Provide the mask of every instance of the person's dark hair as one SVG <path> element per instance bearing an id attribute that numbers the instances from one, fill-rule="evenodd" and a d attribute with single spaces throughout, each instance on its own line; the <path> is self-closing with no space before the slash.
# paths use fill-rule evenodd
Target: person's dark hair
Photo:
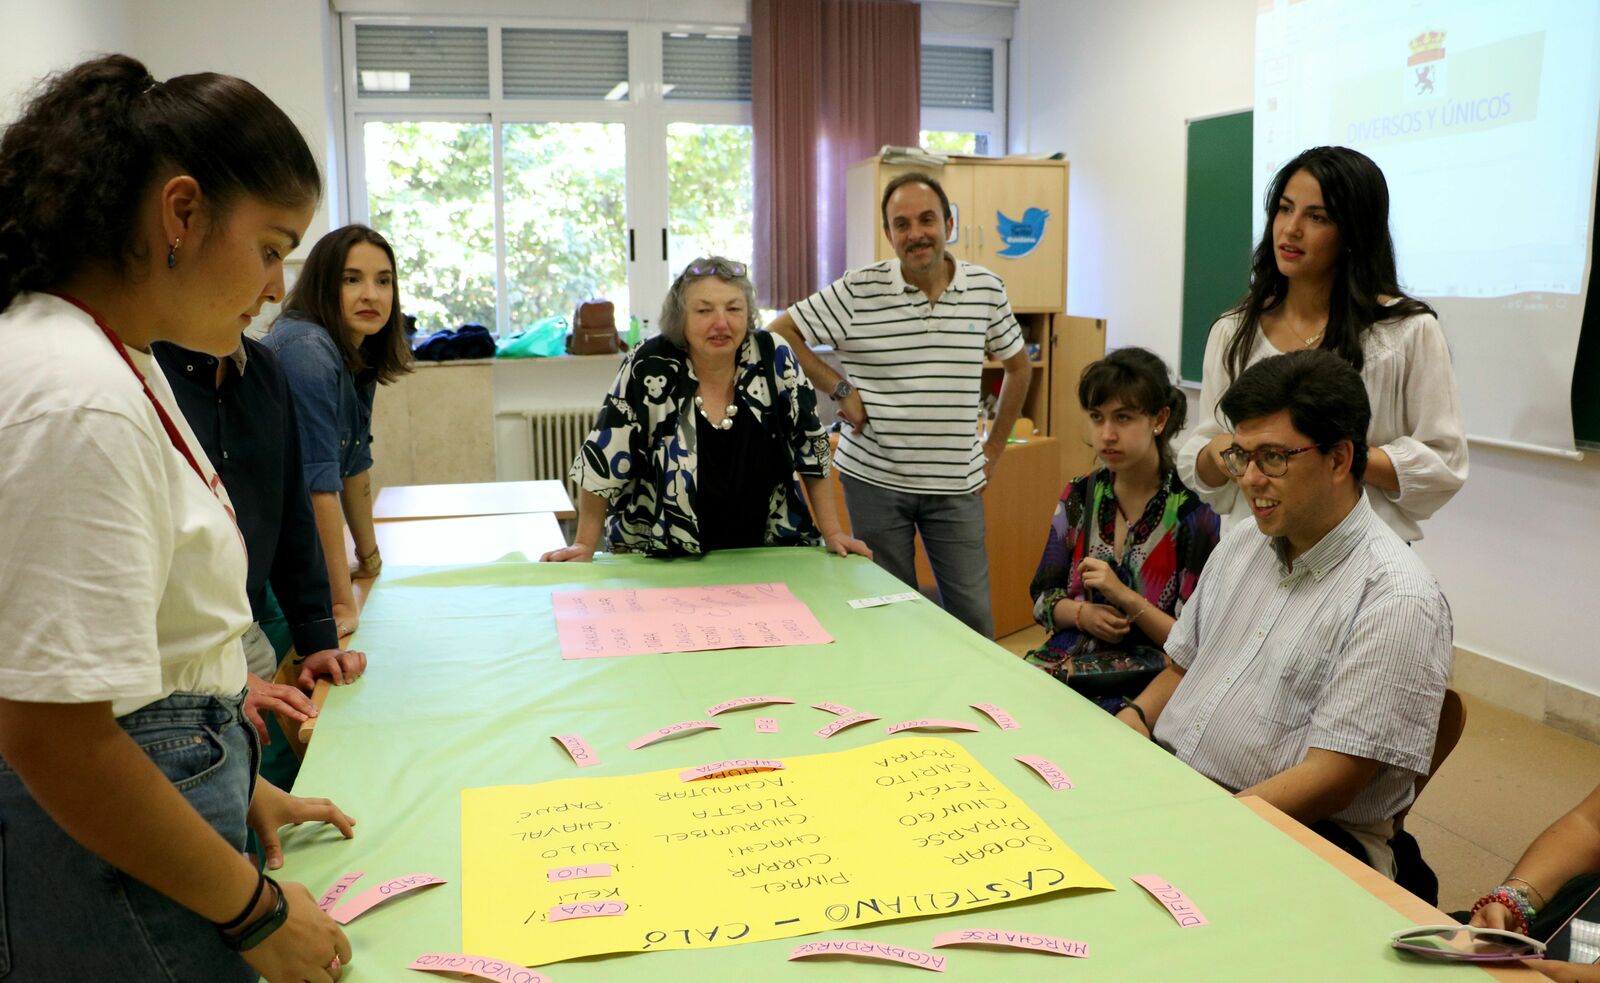
<path id="1" fill-rule="evenodd" d="M 373 380 L 387 385 L 413 369 L 413 357 L 405 330 L 399 288 L 398 268 L 393 250 L 386 238 L 366 225 L 351 224 L 327 233 L 312 248 L 294 285 L 282 305 L 282 314 L 312 321 L 326 330 L 340 351 L 345 365 L 361 385 Z M 362 243 L 374 245 L 385 253 L 394 272 L 392 301 L 388 320 L 378 332 L 363 339 L 359 346 L 352 342 L 346 328 L 341 296 L 343 275 L 350 248 Z"/>
<path id="2" fill-rule="evenodd" d="M 1245 370 L 1224 393 L 1218 405 L 1219 412 L 1236 428 L 1240 423 L 1262 418 L 1287 409 L 1292 425 L 1325 453 L 1342 441 L 1349 440 L 1353 448 L 1351 475 L 1358 485 L 1364 475 L 1368 454 L 1367 434 L 1371 418 L 1370 401 L 1359 373 L 1344 359 L 1330 351 L 1317 349 L 1268 357 Z"/>
<path id="3" fill-rule="evenodd" d="M 930 188 L 939 199 L 944 220 L 948 223 L 952 217 L 952 211 L 948 197 L 938 180 L 925 172 L 911 171 L 899 175 L 888 182 L 883 192 L 880 205 L 883 226 L 886 230 L 889 226 L 887 206 L 892 195 L 903 186 L 910 184 L 921 184 Z"/>
<path id="4" fill-rule="evenodd" d="M 1282 304 L 1288 293 L 1288 279 L 1278 270 L 1273 232 L 1273 220 L 1289 179 L 1303 168 L 1319 183 L 1326 212 L 1337 227 L 1343 249 L 1336 264 L 1326 327 L 1318 347 L 1338 354 L 1359 371 L 1363 365 L 1362 336 L 1375 324 L 1435 311 L 1425 302 L 1405 295 L 1400 289 L 1389 223 L 1389 192 L 1381 169 L 1365 155 L 1345 147 L 1324 146 L 1307 149 L 1280 168 L 1267 190 L 1264 202 L 1267 223 L 1253 254 L 1249 289 L 1229 314 L 1241 315 L 1239 328 L 1229 343 L 1223 358 L 1230 380 L 1239 378 L 1254 346 L 1262 315 Z M 1398 302 L 1385 307 L 1380 296 L 1398 298 Z"/>
<path id="5" fill-rule="evenodd" d="M 1115 399 L 1130 408 L 1153 417 L 1163 409 L 1169 410 L 1169 416 L 1160 433 L 1155 436 L 1163 472 L 1171 470 L 1174 465 L 1171 444 L 1172 437 L 1183 429 L 1187 411 L 1187 397 L 1173 383 L 1166 363 L 1153 353 L 1137 346 L 1113 350 L 1103 358 L 1086 366 L 1080 376 L 1077 394 L 1080 405 L 1086 412 Z"/>
<path id="6" fill-rule="evenodd" d="M 45 79 L 19 117 L 0 133 L 0 311 L 21 292 L 54 288 L 93 263 L 107 264 L 126 276 L 130 260 L 145 260 L 149 252 L 138 236 L 142 194 L 169 170 L 196 179 L 213 222 L 223 222 L 231 206 L 246 197 L 281 206 L 300 206 L 320 198 L 321 178 L 316 161 L 299 130 L 272 101 L 247 81 L 214 73 L 190 74 L 158 83 L 137 59 L 109 54 Z"/>

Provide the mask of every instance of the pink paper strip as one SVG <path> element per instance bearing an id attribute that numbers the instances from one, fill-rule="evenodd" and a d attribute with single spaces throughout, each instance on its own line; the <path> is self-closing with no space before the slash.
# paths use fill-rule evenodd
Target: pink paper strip
<path id="1" fill-rule="evenodd" d="M 855 712 L 852 708 L 837 703 L 827 702 L 812 703 L 812 707 L 841 716 L 847 716 Z"/>
<path id="2" fill-rule="evenodd" d="M 825 739 L 842 730 L 861 723 L 879 720 L 877 716 L 862 712 L 856 712 L 833 721 L 816 731 L 817 736 Z"/>
<path id="3" fill-rule="evenodd" d="M 801 945 L 792 950 L 788 959 L 793 960 L 814 956 L 835 955 L 848 955 L 900 963 L 937 972 L 945 972 L 946 957 L 940 955 L 902 947 L 854 939 L 839 939 L 812 942 Z"/>
<path id="4" fill-rule="evenodd" d="M 731 772 L 742 774 L 748 772 L 781 770 L 785 768 L 784 762 L 775 759 L 729 759 L 706 764 L 680 772 L 680 781 L 686 782 L 711 777 L 719 777 Z"/>
<path id="5" fill-rule="evenodd" d="M 617 916 L 627 912 L 627 902 L 618 900 L 601 902 L 586 902 L 564 905 L 558 905 L 550 909 L 547 915 L 547 921 L 552 922 L 584 918 Z"/>
<path id="6" fill-rule="evenodd" d="M 346 874 L 330 887 L 318 901 L 318 907 L 324 912 L 328 912 L 348 890 L 352 886 L 364 876 L 364 872 L 357 871 Z"/>
<path id="7" fill-rule="evenodd" d="M 1020 729 L 1020 726 L 1008 712 L 993 703 L 974 703 L 969 705 L 985 714 L 1003 730 L 1013 730 Z"/>
<path id="8" fill-rule="evenodd" d="M 679 733 L 707 729 L 720 729 L 720 725 L 708 720 L 690 720 L 663 727 L 643 735 L 627 745 L 629 749 L 637 750 L 655 742 Z"/>
<path id="9" fill-rule="evenodd" d="M 820 644 L 833 642 L 807 606 L 782 583 L 614 590 L 578 590 L 554 592 L 551 598 L 563 660 L 673 652 Z"/>
<path id="10" fill-rule="evenodd" d="M 463 954 L 435 953 L 424 953 L 411 962 L 406 968 L 414 970 L 493 981 L 493 983 L 550 983 L 550 978 L 523 966 L 485 957 Z"/>
<path id="11" fill-rule="evenodd" d="M 981 730 L 977 726 L 959 721 L 947 719 L 932 718 L 905 721 L 892 725 L 887 729 L 887 733 L 893 734 L 908 730 L 931 729 L 942 729 L 975 732 Z"/>
<path id="12" fill-rule="evenodd" d="M 1075 787 L 1070 779 L 1052 762 L 1047 759 L 1037 755 L 1019 755 L 1014 758 L 1032 769 L 1054 790 L 1069 790 Z"/>
<path id="13" fill-rule="evenodd" d="M 1158 875 L 1137 875 L 1130 878 L 1146 890 L 1164 906 L 1181 927 L 1196 927 L 1209 924 L 1208 920 L 1190 901 L 1183 892 Z"/>
<path id="14" fill-rule="evenodd" d="M 433 875 L 419 873 L 393 879 L 361 893 L 345 904 L 332 910 L 329 914 L 335 922 L 342 925 L 347 924 L 374 907 L 401 895 L 417 889 L 447 883 L 444 879 Z"/>
<path id="15" fill-rule="evenodd" d="M 598 757 L 589 745 L 579 736 L 575 734 L 553 735 L 552 739 L 559 743 L 569 754 L 577 767 L 588 767 L 599 763 Z"/>
<path id="16" fill-rule="evenodd" d="M 707 708 L 706 713 L 707 717 L 715 716 L 725 711 L 744 707 L 773 704 L 794 704 L 794 700 L 788 698 L 775 696 L 751 696 L 726 701 Z"/>
<path id="17" fill-rule="evenodd" d="M 1088 943 L 1053 936 L 984 929 L 970 929 L 946 932 L 936 935 L 932 948 L 967 945 L 985 945 L 1032 950 L 1065 956 L 1089 958 L 1090 948 Z"/>
<path id="18" fill-rule="evenodd" d="M 755 731 L 762 733 L 777 733 L 779 729 L 778 722 L 775 718 L 761 717 L 755 719 Z"/>
<path id="19" fill-rule="evenodd" d="M 578 879 L 613 876 L 614 872 L 612 865 L 607 863 L 596 863 L 576 866 L 572 866 L 550 869 L 547 873 L 548 880 L 552 882 L 561 882 Z"/>

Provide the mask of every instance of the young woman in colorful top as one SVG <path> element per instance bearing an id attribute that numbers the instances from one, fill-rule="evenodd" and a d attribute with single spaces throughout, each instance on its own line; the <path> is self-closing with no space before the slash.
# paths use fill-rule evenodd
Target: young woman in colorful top
<path id="1" fill-rule="evenodd" d="M 0 136 L 0 414 L 0 771 L 0 816 L 5 850 L 0 972 L 7 980 L 337 981 L 351 954 L 348 939 L 301 884 L 276 884 L 243 855 L 248 826 L 276 853 L 281 825 L 323 819 L 350 833 L 350 820 L 329 803 L 291 797 L 257 777 L 255 732 L 242 715 L 246 667 L 240 639 L 251 623 L 244 544 L 228 496 L 148 349 L 157 340 L 226 358 L 261 307 L 283 296 L 282 259 L 295 249 L 321 194 L 319 169 L 302 136 L 280 109 L 246 81 L 206 72 L 158 81 L 135 59 L 111 54 L 52 77 Z"/>
<path id="2" fill-rule="evenodd" d="M 1219 517 L 1180 482 L 1172 462 L 1171 436 L 1183 427 L 1186 398 L 1171 382 L 1165 362 L 1142 348 L 1123 348 L 1084 368 L 1078 387 L 1079 402 L 1089 415 L 1091 440 L 1102 467 L 1071 482 L 1055 510 L 1043 555 L 1031 585 L 1036 621 L 1052 633 L 1044 646 L 1025 658 L 1114 711 L 1166 665 L 1162 647 L 1183 603 L 1192 593 L 1202 568 L 1219 537 Z"/>
<path id="3" fill-rule="evenodd" d="M 1207 340 L 1197 426 L 1178 454 L 1177 466 L 1182 479 L 1225 518 L 1225 527 L 1252 516 L 1253 506 L 1224 468 L 1220 455 L 1232 445 L 1232 437 L 1215 412 L 1224 391 L 1246 368 L 1272 355 L 1315 347 L 1334 351 L 1360 371 L 1372 408 L 1368 464 L 1364 477 L 1371 506 L 1407 542 L 1422 538 L 1420 523 L 1449 501 L 1467 479 L 1468 454 L 1458 394 L 1446 340 L 1432 308 L 1400 290 L 1388 221 L 1389 193 L 1381 170 L 1367 156 L 1344 147 L 1314 147 L 1282 166 L 1268 190 L 1266 231 L 1254 252 L 1249 290 L 1239 305 L 1215 323 Z"/>
<path id="4" fill-rule="evenodd" d="M 404 331 L 393 250 L 382 234 L 362 225 L 348 225 L 325 235 L 310 251 L 299 277 L 264 343 L 278 355 L 293 396 L 301 441 L 303 467 L 329 577 L 335 617 L 341 637 L 356 628 L 352 577 L 375 577 L 382 566 L 373 526 L 371 419 L 376 386 L 392 382 L 412 370 L 412 354 Z M 348 561 L 343 533 L 348 521 L 356 553 L 354 567 Z"/>
<path id="5" fill-rule="evenodd" d="M 785 340 L 758 327 L 754 290 L 744 265 L 717 256 L 694 260 L 674 282 L 662 307 L 659 336 L 639 346 L 627 357 L 574 464 L 570 476 L 582 486 L 574 545 L 543 555 L 546 561 L 589 561 L 602 543 L 611 551 L 667 556 L 746 547 L 824 544 L 833 553 L 871 555 L 866 545 L 840 529 L 833 492 L 828 486 L 829 444 L 815 412 L 815 394 Z M 805 480 L 809 511 L 794 475 Z"/>

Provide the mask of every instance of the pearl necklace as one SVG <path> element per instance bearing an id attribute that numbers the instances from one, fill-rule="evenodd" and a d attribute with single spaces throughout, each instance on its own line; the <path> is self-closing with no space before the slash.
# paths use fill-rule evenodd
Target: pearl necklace
<path id="1" fill-rule="evenodd" d="M 698 394 L 693 398 L 697 410 L 709 423 L 721 430 L 730 430 L 733 425 L 733 419 L 738 409 L 737 404 L 731 403 L 727 406 L 724 419 L 719 423 L 714 423 L 705 411 L 703 398 Z"/>

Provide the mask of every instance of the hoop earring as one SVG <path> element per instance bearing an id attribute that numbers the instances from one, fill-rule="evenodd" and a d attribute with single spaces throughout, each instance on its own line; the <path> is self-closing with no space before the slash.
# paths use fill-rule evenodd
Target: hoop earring
<path id="1" fill-rule="evenodd" d="M 181 237 L 174 240 L 170 247 L 166 260 L 166 264 L 168 269 L 174 268 L 177 262 L 176 251 L 181 243 Z"/>

